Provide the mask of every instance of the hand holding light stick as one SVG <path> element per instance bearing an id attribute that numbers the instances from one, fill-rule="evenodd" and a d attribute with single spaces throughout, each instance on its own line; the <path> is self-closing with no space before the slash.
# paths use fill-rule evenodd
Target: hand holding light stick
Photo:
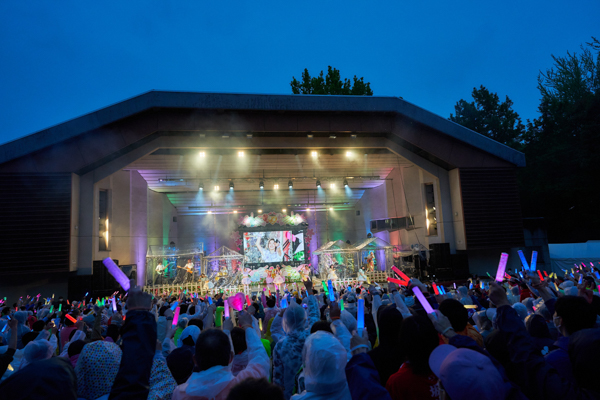
<path id="1" fill-rule="evenodd" d="M 387 280 L 389 282 L 395 283 L 402 286 L 408 286 L 408 283 L 409 282 L 394 278 L 392 278 L 388 277 Z"/>
<path id="2" fill-rule="evenodd" d="M 538 254 L 537 251 L 533 251 L 532 254 L 530 270 L 533 271 L 537 270 L 536 269 L 537 259 Z"/>
<path id="3" fill-rule="evenodd" d="M 498 282 L 502 282 L 504 277 L 507 262 L 508 258 L 508 254 L 506 253 L 501 253 L 500 261 L 498 267 L 496 277 L 496 281 Z M 523 257 L 522 261 L 526 262 Z"/>
<path id="4" fill-rule="evenodd" d="M 403 280 L 407 282 L 411 281 L 410 280 L 410 278 L 396 267 L 394 266 L 392 266 L 392 270 L 398 274 L 401 278 Z"/>

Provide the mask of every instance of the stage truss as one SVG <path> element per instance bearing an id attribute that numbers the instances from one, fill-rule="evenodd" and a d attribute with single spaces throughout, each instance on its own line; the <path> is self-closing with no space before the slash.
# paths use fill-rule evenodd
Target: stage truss
<path id="1" fill-rule="evenodd" d="M 183 267 L 190 259 L 196 272 L 194 275 L 199 275 L 198 272 L 202 266 L 203 248 L 203 243 L 195 243 L 181 247 L 161 246 L 149 246 L 146 257 L 146 287 L 163 286 L 176 279 L 180 270 L 177 266 Z M 168 268 L 162 274 L 157 273 L 156 267 L 160 264 Z"/>

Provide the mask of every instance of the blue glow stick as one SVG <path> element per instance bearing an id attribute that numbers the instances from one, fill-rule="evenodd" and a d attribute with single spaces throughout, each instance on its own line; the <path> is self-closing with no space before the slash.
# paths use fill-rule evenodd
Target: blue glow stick
<path id="1" fill-rule="evenodd" d="M 581 285 L 583 280 L 583 275 L 580 275 L 578 282 L 579 285 Z"/>
<path id="2" fill-rule="evenodd" d="M 86 292 L 85 297 L 87 297 L 89 293 L 90 292 Z"/>
<path id="3" fill-rule="evenodd" d="M 210 306 L 211 304 L 212 306 L 213 302 L 212 299 L 209 295 L 207 298 Z"/>
<path id="4" fill-rule="evenodd" d="M 331 301 L 335 301 L 335 296 L 333 291 L 332 282 L 331 280 L 328 280 L 329 299 Z"/>
<path id="5" fill-rule="evenodd" d="M 519 274 L 523 280 L 524 277 L 522 273 L 522 272 L 519 271 Z"/>
<path id="6" fill-rule="evenodd" d="M 3 327 L 2 332 L 4 332 L 8 326 L 8 324 L 7 324 Z"/>
<path id="7" fill-rule="evenodd" d="M 444 294 L 445 296 L 446 292 L 443 286 L 438 286 L 438 290 L 440 291 L 443 296 Z"/>
<path id="8" fill-rule="evenodd" d="M 174 311 L 175 311 L 175 310 L 177 307 L 179 303 L 178 302 L 177 300 L 171 307 L 171 310 Z"/>
<path id="9" fill-rule="evenodd" d="M 469 286 L 469 289 L 473 289 L 473 283 L 471 282 Z"/>
<path id="10" fill-rule="evenodd" d="M 531 271 L 535 271 L 536 270 L 537 256 L 538 255 L 537 251 L 533 251 L 532 253 L 531 264 L 530 269 L 531 267 Z"/>
<path id="11" fill-rule="evenodd" d="M 600 273 L 597 271 L 595 271 L 595 276 L 596 274 L 597 279 L 600 279 Z"/>
<path id="12" fill-rule="evenodd" d="M 522 264 L 524 270 L 529 270 L 529 266 L 523 253 L 524 252 L 520 250 L 519 249 L 518 254 L 521 260 Z"/>
<path id="13" fill-rule="evenodd" d="M 284 297 L 282 300 L 281 298 L 280 305 L 282 309 L 284 309 L 288 307 L 288 304 L 286 299 Z"/>
<path id="14" fill-rule="evenodd" d="M 362 333 L 364 328 L 364 299 L 360 298 L 361 299 L 358 299 L 357 322 L 357 328 L 359 336 L 360 337 L 362 337 Z"/>

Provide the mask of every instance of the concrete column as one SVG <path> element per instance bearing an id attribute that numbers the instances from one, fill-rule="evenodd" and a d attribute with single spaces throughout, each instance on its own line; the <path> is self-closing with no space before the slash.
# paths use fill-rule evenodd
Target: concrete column
<path id="1" fill-rule="evenodd" d="M 78 238 L 77 270 L 79 275 L 88 275 L 92 274 L 94 234 L 94 198 L 95 200 L 94 191 L 95 187 L 93 173 L 89 173 L 79 177 L 79 215 Z"/>

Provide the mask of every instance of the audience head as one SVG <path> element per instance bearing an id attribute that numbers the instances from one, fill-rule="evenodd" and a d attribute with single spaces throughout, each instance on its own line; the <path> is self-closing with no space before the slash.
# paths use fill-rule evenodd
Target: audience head
<path id="1" fill-rule="evenodd" d="M 525 305 L 519 301 L 512 306 L 514 308 L 518 315 L 523 322 L 528 315 L 529 314 L 527 309 Z"/>
<path id="2" fill-rule="evenodd" d="M 195 319 L 191 319 L 188 323 L 188 327 L 192 326 L 196 326 L 202 331 L 204 325 L 202 320 L 197 318 L 193 318 Z"/>
<path id="3" fill-rule="evenodd" d="M 194 350 L 189 347 L 182 347 L 173 350 L 166 358 L 167 365 L 173 377 L 176 381 L 178 385 L 186 382 L 192 373 L 194 366 Z"/>
<path id="4" fill-rule="evenodd" d="M 33 331 L 36 332 L 40 332 L 45 329 L 46 323 L 46 322 L 40 319 L 35 322 L 34 323 L 32 327 Z"/>
<path id="5" fill-rule="evenodd" d="M 525 325 L 529 335 L 535 338 L 551 338 L 550 332 L 547 324 L 545 319 L 541 315 L 535 314 L 530 314 L 525 319 Z"/>
<path id="6" fill-rule="evenodd" d="M 306 314 L 303 308 L 295 303 L 293 301 L 285 311 L 283 317 L 282 326 L 284 330 L 288 334 L 292 332 L 297 331 L 304 329 L 306 318 Z"/>
<path id="7" fill-rule="evenodd" d="M 116 343 L 118 340 L 120 336 L 120 329 L 118 325 L 117 325 L 112 324 L 108 326 L 107 331 L 106 338 L 110 337 L 112 341 Z"/>
<path id="8" fill-rule="evenodd" d="M 431 353 L 439 344 L 439 340 L 437 332 L 430 320 L 428 318 L 420 316 L 412 316 L 403 320 L 400 331 L 399 340 L 400 344 L 403 348 L 412 369 L 415 374 L 420 375 L 428 375 L 430 371 L 428 360 Z"/>
<path id="9" fill-rule="evenodd" d="M 203 371 L 218 365 L 225 366 L 229 365 L 232 359 L 232 350 L 229 338 L 223 331 L 216 329 L 207 329 L 198 336 L 194 358 L 199 370 Z"/>
<path id="10" fill-rule="evenodd" d="M 445 299 L 439 306 L 439 311 L 446 316 L 449 320 L 455 332 L 459 332 L 463 331 L 466 327 L 468 323 L 468 312 L 466 308 L 458 301 L 453 299 Z"/>
<path id="11" fill-rule="evenodd" d="M 247 348 L 245 330 L 239 327 L 234 327 L 230 333 L 231 338 L 235 354 L 237 355 L 243 353 Z"/>
<path id="12" fill-rule="evenodd" d="M 284 395 L 282 390 L 277 386 L 268 382 L 266 378 L 248 378 L 233 387 L 227 396 L 227 400 L 263 400 L 267 399 L 272 400 L 284 400 Z"/>
<path id="13" fill-rule="evenodd" d="M 596 316 L 590 304 L 583 297 L 569 296 L 558 298 L 555 305 L 554 324 L 565 337 L 573 334 L 580 330 L 594 327 L 596 320 Z"/>
<path id="14" fill-rule="evenodd" d="M 316 332 L 319 331 L 323 331 L 331 333 L 333 333 L 331 329 L 330 324 L 329 322 L 323 320 L 319 320 L 312 325 L 310 332 L 311 334 Z"/>
<path id="15" fill-rule="evenodd" d="M 276 299 L 272 296 L 269 296 L 267 297 L 266 298 L 267 307 L 269 308 L 271 308 L 275 307 L 276 303 Z"/>
<path id="16" fill-rule="evenodd" d="M 307 337 L 302 352 L 302 358 L 304 367 L 305 385 L 307 392 L 313 392 L 317 391 L 327 393 L 343 386 L 346 381 L 345 368 L 347 360 L 347 354 L 345 349 L 336 337 L 330 333 L 323 331 L 319 331 Z"/>

